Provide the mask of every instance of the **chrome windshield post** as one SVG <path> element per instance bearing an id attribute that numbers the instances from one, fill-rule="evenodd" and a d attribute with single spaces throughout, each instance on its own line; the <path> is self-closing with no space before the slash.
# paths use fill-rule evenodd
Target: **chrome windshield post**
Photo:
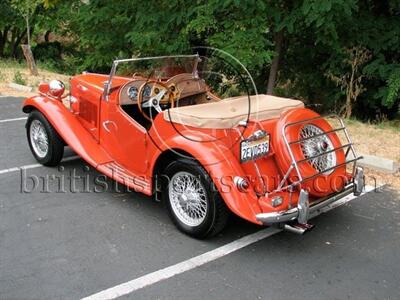
<path id="1" fill-rule="evenodd" d="M 198 71 L 198 63 L 202 61 L 198 53 L 193 57 L 197 57 L 196 58 L 194 62 L 193 69 L 192 73 L 195 78 L 199 78 Z"/>
<path id="2" fill-rule="evenodd" d="M 108 102 L 109 101 L 109 97 L 112 81 L 113 76 L 115 75 L 116 69 L 118 65 L 118 61 L 114 61 L 112 65 L 111 70 L 109 76 L 108 83 L 107 81 L 104 85 L 103 99 Z"/>

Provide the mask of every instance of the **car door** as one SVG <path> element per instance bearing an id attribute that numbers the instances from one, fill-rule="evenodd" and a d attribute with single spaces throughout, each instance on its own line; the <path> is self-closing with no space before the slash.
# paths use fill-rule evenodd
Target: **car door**
<path id="1" fill-rule="evenodd" d="M 101 128 L 100 141 L 104 147 L 117 163 L 130 172 L 139 175 L 144 174 L 146 171 L 148 166 L 146 153 L 146 147 L 147 131 L 140 125 L 126 114 L 122 110 L 113 98 L 109 96 L 109 100 L 104 98 L 101 102 Z"/>

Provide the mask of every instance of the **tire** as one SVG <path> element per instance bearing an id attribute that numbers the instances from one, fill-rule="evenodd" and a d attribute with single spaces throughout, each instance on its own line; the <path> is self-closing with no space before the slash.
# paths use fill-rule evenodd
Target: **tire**
<path id="1" fill-rule="evenodd" d="M 208 238 L 214 236 L 224 229 L 227 223 L 230 213 L 219 193 L 207 172 L 197 162 L 187 159 L 178 159 L 167 166 L 163 173 L 163 179 L 162 183 L 164 192 L 162 198 L 171 219 L 178 229 L 182 232 L 190 236 L 200 239 Z M 201 205 L 203 210 L 197 211 L 201 217 L 197 218 L 190 218 L 189 214 L 187 211 L 192 204 L 195 205 Z M 190 185 L 190 187 L 197 186 L 196 192 L 190 192 L 191 188 L 186 188 L 184 192 L 179 188 L 181 181 L 186 179 L 193 180 L 194 185 Z M 191 199 L 202 199 L 201 203 L 197 200 L 191 201 Z"/>
<path id="2" fill-rule="evenodd" d="M 28 119 L 26 124 L 26 128 L 28 143 L 32 153 L 36 160 L 41 164 L 47 166 L 54 166 L 58 165 L 63 157 L 64 151 L 64 142 L 57 132 L 42 113 L 36 110 L 34 110 L 29 114 Z M 47 147 L 43 145 L 47 139 Z M 37 132 L 35 137 L 35 131 Z"/>

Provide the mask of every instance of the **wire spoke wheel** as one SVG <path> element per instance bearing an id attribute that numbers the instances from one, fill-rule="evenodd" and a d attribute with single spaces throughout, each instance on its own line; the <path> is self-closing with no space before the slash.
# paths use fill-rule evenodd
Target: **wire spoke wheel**
<path id="1" fill-rule="evenodd" d="M 54 166 L 58 165 L 61 160 L 63 156 L 65 143 L 54 128 L 40 111 L 36 110 L 32 110 L 29 114 L 26 125 L 26 131 L 29 147 L 34 157 L 37 161 L 43 165 L 48 166 Z"/>
<path id="2" fill-rule="evenodd" d="M 331 174 L 335 170 L 324 171 L 335 166 L 336 164 L 336 155 L 335 151 L 329 152 L 334 149 L 333 145 L 329 137 L 325 134 L 323 130 L 316 126 L 311 124 L 306 124 L 300 132 L 300 139 L 307 139 L 301 143 L 301 147 L 303 154 L 307 159 L 310 158 L 308 161 L 317 171 L 327 175 Z M 325 151 L 330 153 L 326 153 L 324 156 Z M 311 137 L 316 136 L 315 139 Z"/>
<path id="3" fill-rule="evenodd" d="M 172 209 L 177 218 L 183 223 L 188 226 L 192 226 L 192 227 L 200 225 L 205 219 L 209 208 L 208 207 L 207 194 L 205 189 L 199 178 L 188 172 L 181 171 L 175 174 L 171 179 L 168 189 L 169 197 Z"/>
<path id="4" fill-rule="evenodd" d="M 47 155 L 49 148 L 49 143 L 48 136 L 46 132 L 45 128 L 41 121 L 36 119 L 37 120 L 33 120 L 30 126 L 30 138 L 33 149 L 38 157 L 43 158 Z"/>

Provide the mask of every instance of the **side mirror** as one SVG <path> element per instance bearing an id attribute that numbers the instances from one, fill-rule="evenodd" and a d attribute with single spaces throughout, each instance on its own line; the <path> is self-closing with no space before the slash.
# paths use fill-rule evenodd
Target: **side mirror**
<path id="1" fill-rule="evenodd" d="M 64 83 L 58 80 L 51 80 L 49 84 L 49 94 L 55 97 L 60 97 L 64 94 L 65 88 L 65 87 Z"/>

